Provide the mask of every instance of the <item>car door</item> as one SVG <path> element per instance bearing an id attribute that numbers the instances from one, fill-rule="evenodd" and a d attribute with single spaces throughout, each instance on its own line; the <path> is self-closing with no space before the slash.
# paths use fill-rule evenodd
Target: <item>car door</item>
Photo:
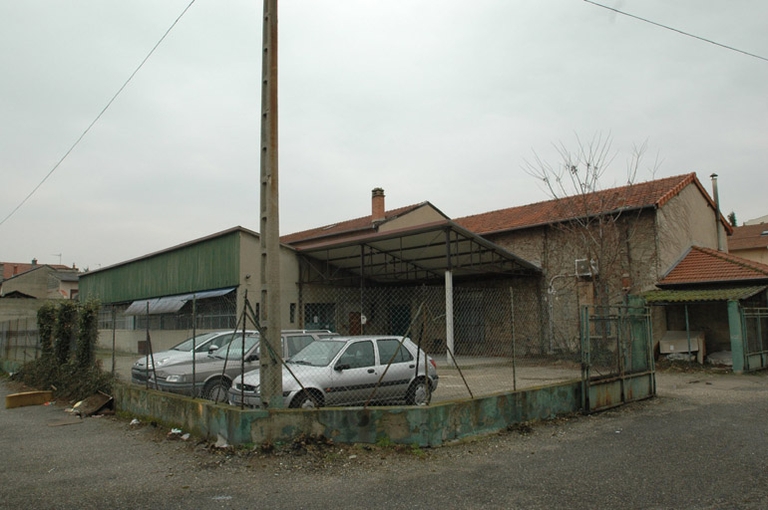
<path id="1" fill-rule="evenodd" d="M 234 337 L 232 341 L 232 350 L 228 359 L 221 362 L 222 367 L 227 376 L 231 379 L 246 372 L 259 368 L 259 358 L 258 360 L 260 336 L 257 334 L 248 333 L 244 338 L 245 355 L 240 354 L 243 352 L 243 342 L 242 335 Z"/>
<path id="2" fill-rule="evenodd" d="M 328 405 L 346 405 L 366 402 L 378 379 L 378 375 L 373 342 L 369 340 L 362 340 L 351 343 L 345 347 L 333 367 L 332 384 L 326 393 L 326 401 Z"/>
<path id="3" fill-rule="evenodd" d="M 381 385 L 376 394 L 387 400 L 398 400 L 403 398 L 415 373 L 416 367 L 416 362 L 412 354 L 405 346 L 400 344 L 400 339 L 396 338 L 378 339 L 376 343 L 378 349 L 380 365 L 378 369 L 379 374 L 384 374 Z"/>

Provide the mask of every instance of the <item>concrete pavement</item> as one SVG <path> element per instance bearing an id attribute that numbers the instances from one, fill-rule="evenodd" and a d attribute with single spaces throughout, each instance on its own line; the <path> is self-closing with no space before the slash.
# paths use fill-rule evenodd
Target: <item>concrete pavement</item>
<path id="1" fill-rule="evenodd" d="M 568 417 L 438 449 L 399 451 L 385 445 L 361 447 L 357 446 L 295 444 L 271 454 L 212 449 L 205 445 L 164 439 L 166 431 L 144 424 L 132 428 L 127 421 L 107 417 L 70 421 L 61 407 L 39 406 L 0 410 L 0 444 L 4 459 L 0 466 L 0 508 L 235 508 L 370 508 L 374 509 L 437 508 L 444 509 L 487 508 L 570 509 L 577 508 L 768 509 L 768 377 L 765 373 L 739 376 L 707 372 L 659 373 L 657 398 L 596 415 Z M 4 396 L 10 389 L 2 383 L 0 392 Z"/>

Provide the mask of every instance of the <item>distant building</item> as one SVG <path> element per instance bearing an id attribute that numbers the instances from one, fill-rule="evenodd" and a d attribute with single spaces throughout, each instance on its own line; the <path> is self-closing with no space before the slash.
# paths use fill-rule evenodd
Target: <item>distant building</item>
<path id="1" fill-rule="evenodd" d="M 77 299 L 80 271 L 75 267 L 70 267 L 63 265 L 38 264 L 36 258 L 30 263 L 2 262 L 0 268 L 2 275 L 0 282 L 0 322 L 20 318 L 32 318 L 36 317 L 37 310 L 45 300 L 58 299 Z"/>
<path id="2" fill-rule="evenodd" d="M 768 224 L 768 215 L 766 215 L 761 217 L 750 220 L 744 222 L 744 225 L 754 225 L 763 223 Z"/>
<path id="3" fill-rule="evenodd" d="M 763 264 L 768 264 L 768 222 L 760 223 L 747 224 L 733 229 L 733 234 L 729 237 L 728 244 L 728 250 L 731 254 Z"/>
<path id="4" fill-rule="evenodd" d="M 79 273 L 78 269 L 64 266 L 39 265 L 35 264 L 30 269 L 3 280 L 0 292 L 0 297 L 15 292 L 37 299 L 77 299 Z"/>

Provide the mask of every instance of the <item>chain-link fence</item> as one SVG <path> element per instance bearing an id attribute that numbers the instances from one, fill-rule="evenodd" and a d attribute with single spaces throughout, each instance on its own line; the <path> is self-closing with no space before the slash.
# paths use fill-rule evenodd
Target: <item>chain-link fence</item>
<path id="1" fill-rule="evenodd" d="M 446 300 L 446 289 L 442 286 L 349 288 L 313 286 L 303 290 L 303 319 L 308 326 L 326 328 L 344 335 L 406 335 L 414 344 L 408 353 L 389 354 L 393 348 L 377 345 L 381 339 L 366 347 L 372 381 L 368 386 L 365 402 L 397 400 L 412 402 L 414 389 L 403 383 L 398 386 L 386 378 L 396 378 L 388 372 L 401 369 L 403 381 L 412 383 L 430 376 L 429 364 L 433 362 L 437 378 L 431 402 L 474 397 L 577 378 L 580 374 L 577 351 L 556 356 L 551 353 L 541 303 L 534 288 L 489 287 L 454 287 L 452 300 Z M 295 379 L 302 380 L 301 367 L 296 367 Z M 422 352 L 429 356 L 425 367 Z M 380 365 L 370 367 L 370 360 Z M 424 390 L 429 391 L 433 387 L 425 385 Z"/>
<path id="2" fill-rule="evenodd" d="M 29 361 L 36 359 L 40 356 L 40 347 L 37 320 L 35 317 L 23 317 L 0 323 L 0 358 L 15 364 L 21 365 Z"/>
<path id="3" fill-rule="evenodd" d="M 548 302 L 540 297 L 536 283 L 519 282 L 513 286 L 455 286 L 449 300 L 444 286 L 380 287 L 343 287 L 304 285 L 299 302 L 291 305 L 290 323 L 298 329 L 282 331 L 281 357 L 294 361 L 283 365 L 283 391 L 286 405 L 422 403 L 475 397 L 580 378 L 579 352 L 551 349 Z M 105 368 L 114 367 L 119 378 L 162 389 L 240 403 L 248 390 L 255 399 L 260 382 L 258 372 L 242 379 L 242 375 L 260 368 L 260 341 L 251 317 L 258 316 L 258 304 L 250 305 L 246 315 L 234 292 L 208 299 L 189 299 L 181 303 L 165 302 L 103 306 L 100 313 L 100 352 Z M 3 346 L 24 360 L 35 357 L 36 327 L 33 320 L 3 336 Z M 330 336 L 374 336 L 344 343 L 328 341 L 304 352 L 305 358 L 295 358 L 296 353 L 318 338 Z M 223 360 L 214 360 L 211 355 L 215 352 Z M 259 405 L 252 397 L 246 403 Z M 233 382 L 240 385 L 228 392 Z"/>

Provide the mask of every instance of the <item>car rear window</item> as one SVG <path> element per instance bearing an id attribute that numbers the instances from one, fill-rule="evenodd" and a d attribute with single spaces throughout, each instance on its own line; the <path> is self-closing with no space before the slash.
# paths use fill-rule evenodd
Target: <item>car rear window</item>
<path id="1" fill-rule="evenodd" d="M 384 339 L 377 341 L 381 364 L 385 365 L 389 363 L 391 358 L 393 363 L 407 362 L 413 360 L 413 357 L 406 347 L 400 344 L 399 340 L 395 339 Z"/>

